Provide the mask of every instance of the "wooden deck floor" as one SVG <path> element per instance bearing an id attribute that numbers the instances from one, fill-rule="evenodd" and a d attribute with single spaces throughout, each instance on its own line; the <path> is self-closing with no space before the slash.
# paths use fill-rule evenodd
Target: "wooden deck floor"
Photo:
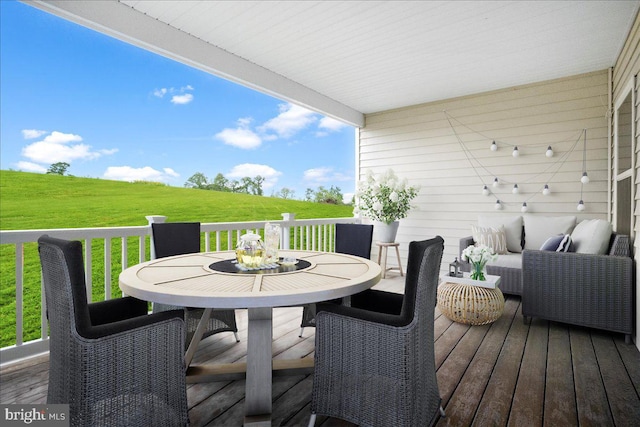
<path id="1" fill-rule="evenodd" d="M 440 420 L 438 425 L 466 426 L 470 425 L 487 426 L 640 426 L 640 355 L 635 346 L 625 344 L 623 336 L 533 319 L 530 324 L 523 324 L 519 297 L 508 297 L 506 303 L 504 315 L 492 325 L 470 327 L 452 322 L 436 311 L 435 324 L 437 377 L 447 417 Z M 244 381 L 188 384 L 189 413 L 192 426 L 238 426 L 242 424 L 244 407 Z M 48 355 L 4 368 L 0 372 L 0 403 L 44 403 L 46 399 Z M 273 383 L 273 426 L 303 426 L 308 424 L 312 376 L 276 376 Z M 275 358 L 312 357 L 314 348 L 314 329 L 307 328 L 302 339 L 298 337 L 301 308 L 280 308 L 274 310 L 274 337 L 273 350 Z M 211 337 L 203 341 L 194 359 L 194 363 L 244 361 L 246 354 L 246 311 L 237 310 L 241 342 L 236 344 L 230 333 Z M 394 278 L 381 281 L 377 288 L 401 291 L 403 284 L 402 278 Z M 319 417 L 316 424 L 326 427 L 351 425 L 340 420 Z"/>

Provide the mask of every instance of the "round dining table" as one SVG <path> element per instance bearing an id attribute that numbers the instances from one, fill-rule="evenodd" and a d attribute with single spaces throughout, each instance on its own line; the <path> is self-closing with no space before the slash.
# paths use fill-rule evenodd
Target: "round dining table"
<path id="1" fill-rule="evenodd" d="M 305 361 L 281 362 L 275 368 L 272 356 L 272 312 L 274 307 L 299 306 L 339 298 L 344 298 L 374 286 L 381 279 L 381 268 L 377 263 L 360 257 L 332 252 L 292 250 L 280 250 L 279 255 L 281 261 L 265 268 L 248 270 L 236 264 L 234 251 L 195 253 L 152 260 L 125 269 L 119 276 L 120 287 L 125 294 L 147 301 L 178 306 L 206 308 L 185 357 L 188 366 L 203 333 L 212 309 L 248 309 L 247 363 L 242 368 L 246 381 L 244 426 L 270 425 L 272 408 L 272 388 L 264 385 L 271 384 L 274 369 L 298 371 L 309 364 L 310 358 Z M 231 371 L 212 367 L 209 371 L 199 367 L 195 370 L 189 369 L 198 380 L 221 378 L 214 373 Z"/>

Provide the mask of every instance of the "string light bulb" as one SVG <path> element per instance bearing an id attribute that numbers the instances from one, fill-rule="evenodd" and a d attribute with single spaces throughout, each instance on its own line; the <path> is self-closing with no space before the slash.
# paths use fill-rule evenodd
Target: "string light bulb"
<path id="1" fill-rule="evenodd" d="M 550 190 L 548 184 L 545 184 L 543 190 L 542 189 L 542 193 L 544 196 L 548 196 L 550 194 Z"/>
<path id="2" fill-rule="evenodd" d="M 497 151 L 498 147 L 497 146 L 496 141 L 493 141 L 490 147 L 491 151 Z"/>
<path id="3" fill-rule="evenodd" d="M 484 185 L 482 192 L 482 193 L 484 196 L 488 196 L 490 193 L 488 188 L 487 185 Z"/>
<path id="4" fill-rule="evenodd" d="M 496 199 L 495 207 L 494 205 L 495 210 L 500 210 L 502 209 L 502 205 L 499 199 L 497 201 Z"/>
<path id="5" fill-rule="evenodd" d="M 499 183 L 499 181 L 497 177 L 495 177 L 493 183 L 493 187 L 495 187 L 493 188 L 498 187 Z"/>
<path id="6" fill-rule="evenodd" d="M 512 156 L 515 158 L 517 158 L 519 155 L 518 147 L 516 146 L 515 145 L 512 153 Z"/>
<path id="7" fill-rule="evenodd" d="M 551 146 L 548 146 L 546 153 L 545 152 L 546 157 L 550 158 L 553 157 L 554 153 Z"/>
<path id="8" fill-rule="evenodd" d="M 584 171 L 580 180 L 582 184 L 587 184 L 591 181 L 590 180 L 588 176 L 586 171 Z"/>
<path id="9" fill-rule="evenodd" d="M 528 207 L 526 202 L 523 202 L 521 209 L 521 212 L 524 213 L 528 211 Z"/>
<path id="10" fill-rule="evenodd" d="M 519 193 L 519 189 L 517 184 L 514 184 L 512 191 L 513 194 L 517 194 Z"/>
<path id="11" fill-rule="evenodd" d="M 585 206 L 583 200 L 580 200 L 577 206 L 577 210 L 579 211 L 583 211 L 585 210 Z"/>

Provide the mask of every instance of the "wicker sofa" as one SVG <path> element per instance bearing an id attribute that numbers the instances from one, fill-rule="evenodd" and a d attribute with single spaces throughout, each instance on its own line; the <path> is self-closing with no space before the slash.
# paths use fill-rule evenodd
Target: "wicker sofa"
<path id="1" fill-rule="evenodd" d="M 633 261 L 630 255 L 630 242 L 628 236 L 614 233 L 611 238 L 610 248 L 608 254 L 602 255 L 525 250 L 522 255 L 522 313 L 525 318 L 534 317 L 576 325 L 617 332 L 625 334 L 625 342 L 631 343 L 634 313 L 633 270 Z"/>
<path id="2" fill-rule="evenodd" d="M 607 249 L 600 254 L 552 251 L 531 249 L 531 243 L 528 247 L 522 242 L 522 253 L 509 253 L 498 257 L 497 263 L 487 264 L 487 274 L 502 276 L 500 287 L 503 293 L 522 296 L 522 313 L 524 318 L 533 317 L 611 331 L 625 334 L 626 342 L 630 341 L 633 330 L 634 313 L 633 306 L 634 296 L 633 261 L 631 257 L 629 236 L 615 233 L 611 233 Z M 469 236 L 460 239 L 460 253 L 468 246 L 475 243 L 473 237 Z M 470 271 L 470 265 L 462 261 L 462 271 Z M 526 228 L 522 235 L 523 240 L 527 237 Z"/>

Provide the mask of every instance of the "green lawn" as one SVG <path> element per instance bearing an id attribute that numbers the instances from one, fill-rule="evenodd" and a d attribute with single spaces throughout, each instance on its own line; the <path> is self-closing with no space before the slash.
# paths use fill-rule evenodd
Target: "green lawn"
<path id="1" fill-rule="evenodd" d="M 171 187 L 152 183 L 129 183 L 96 179 L 6 171 L 0 171 L 0 230 L 11 230 L 126 226 L 147 225 L 146 215 L 166 215 L 171 222 L 184 221 L 219 222 L 282 220 L 281 213 L 296 213 L 296 219 L 352 217 L 351 206 L 338 206 L 267 197 Z M 0 245 L 0 347 L 15 344 L 15 253 L 13 245 Z M 24 300 L 25 315 L 23 341 L 40 337 L 40 270 L 36 244 L 25 245 Z M 103 241 L 97 241 L 92 244 L 93 258 L 93 295 L 96 300 L 103 299 Z M 121 270 L 120 257 L 120 240 L 112 242 L 112 296 L 121 294 L 117 285 L 118 275 Z M 137 239 L 130 239 L 129 265 L 135 264 L 138 252 Z"/>

